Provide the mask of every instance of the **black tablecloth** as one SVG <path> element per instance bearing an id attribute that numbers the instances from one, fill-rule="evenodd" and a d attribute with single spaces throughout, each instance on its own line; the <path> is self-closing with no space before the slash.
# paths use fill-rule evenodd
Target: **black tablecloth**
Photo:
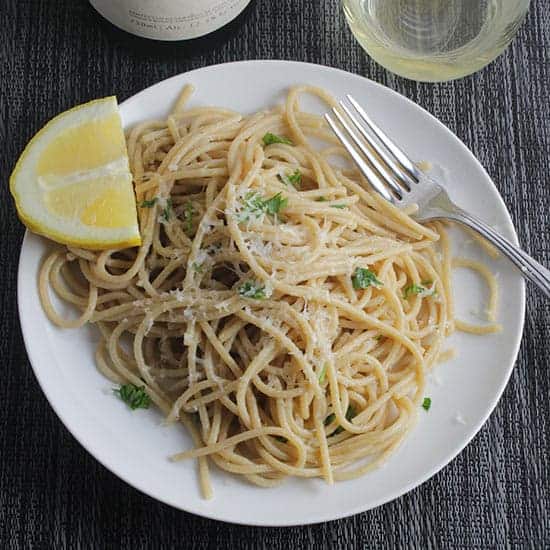
<path id="1" fill-rule="evenodd" d="M 546 265 L 550 265 L 550 170 L 549 166 L 550 138 L 550 17 L 546 0 L 534 0 L 528 19 L 510 49 L 483 71 L 460 81 L 433 85 L 415 83 L 389 74 L 366 56 L 351 37 L 337 0 L 257 0 L 235 26 L 215 39 L 188 46 L 159 47 L 148 41 L 132 41 L 102 22 L 84 0 L 0 0 L 0 198 L 0 337 L 2 374 L 0 378 L 0 548 L 146 548 L 169 547 L 200 548 L 453 548 L 550 547 L 549 420 L 550 302 L 529 288 L 525 333 L 519 359 L 500 404 L 476 438 L 456 460 L 422 486 L 390 504 L 345 520 L 314 526 L 281 529 L 247 528 L 203 519 L 165 506 L 129 487 L 96 462 L 62 426 L 42 394 L 33 375 L 22 342 L 16 304 L 17 261 L 23 233 L 8 192 L 7 179 L 20 152 L 31 135 L 56 113 L 93 98 L 115 94 L 122 100 L 157 81 L 190 69 L 227 61 L 260 58 L 300 60 L 328 65 L 365 75 L 404 94 L 438 117 L 468 145 L 493 177 L 513 217 L 523 246 Z"/>

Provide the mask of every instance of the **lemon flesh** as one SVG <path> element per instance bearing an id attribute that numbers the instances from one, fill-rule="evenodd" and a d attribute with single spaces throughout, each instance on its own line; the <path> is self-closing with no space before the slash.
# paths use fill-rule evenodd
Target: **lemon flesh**
<path id="1" fill-rule="evenodd" d="M 31 139 L 18 161 L 10 179 L 10 190 L 15 199 L 18 214 L 25 225 L 33 231 L 63 244 L 79 246 L 92 249 L 108 249 L 139 245 L 141 241 L 137 218 L 136 205 L 123 130 L 116 98 L 108 97 L 78 106 L 55 117 Z"/>

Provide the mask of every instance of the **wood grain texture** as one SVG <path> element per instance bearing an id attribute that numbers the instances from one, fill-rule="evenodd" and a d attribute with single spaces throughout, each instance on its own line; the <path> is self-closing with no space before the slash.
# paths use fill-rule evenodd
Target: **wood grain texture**
<path id="1" fill-rule="evenodd" d="M 151 44 L 128 40 L 101 22 L 84 0 L 0 0 L 0 8 L 0 235 L 0 346 L 3 372 L 0 385 L 0 548 L 186 548 L 277 549 L 298 548 L 341 549 L 362 548 L 550 548 L 550 491 L 548 457 L 550 446 L 550 302 L 529 288 L 525 333 L 519 359 L 501 402 L 481 432 L 459 457 L 424 485 L 386 506 L 344 520 L 316 526 L 282 529 L 245 528 L 207 520 L 162 505 L 127 486 L 95 461 L 67 432 L 47 403 L 34 378 L 23 345 L 16 309 L 16 271 L 23 230 L 16 217 L 7 188 L 7 178 L 26 141 L 51 117 L 76 103 L 115 93 L 122 100 L 159 80 L 193 68 L 228 61 L 259 58 L 280 58 L 320 63 L 365 75 L 409 97 L 438 117 L 468 145 L 493 177 L 513 217 L 524 247 L 545 264 L 550 266 L 550 59 L 550 19 L 546 0 L 535 0 L 525 25 L 510 49 L 482 72 L 456 82 L 432 85 L 410 82 L 388 73 L 363 54 L 347 29 L 337 0 L 258 0 L 234 31 L 212 43 L 158 48 Z"/>

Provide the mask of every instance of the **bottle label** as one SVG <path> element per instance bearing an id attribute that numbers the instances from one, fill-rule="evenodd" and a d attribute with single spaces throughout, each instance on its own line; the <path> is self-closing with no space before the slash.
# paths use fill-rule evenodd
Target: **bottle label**
<path id="1" fill-rule="evenodd" d="M 106 19 L 123 30 L 142 37 L 160 40 L 180 40 L 196 38 L 214 31 L 228 23 L 236 17 L 249 4 L 250 0 L 90 0 L 91 5 Z"/>

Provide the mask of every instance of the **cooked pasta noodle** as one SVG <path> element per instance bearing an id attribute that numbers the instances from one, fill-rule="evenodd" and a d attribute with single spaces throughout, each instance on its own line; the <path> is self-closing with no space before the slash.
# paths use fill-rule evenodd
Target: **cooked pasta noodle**
<path id="1" fill-rule="evenodd" d="M 496 278 L 486 266 L 480 262 L 473 260 L 459 257 L 452 260 L 452 266 L 456 268 L 468 268 L 480 274 L 485 281 L 489 290 L 489 301 L 486 312 L 486 316 L 490 323 L 485 325 L 476 325 L 457 319 L 455 321 L 456 328 L 462 331 L 477 334 L 487 334 L 501 331 L 501 326 L 495 322 L 498 308 L 498 286 Z"/>
<path id="2" fill-rule="evenodd" d="M 413 426 L 424 391 L 426 374 L 439 358 L 450 356 L 441 346 L 454 327 L 449 243 L 442 223 L 421 225 L 371 191 L 321 117 L 300 111 L 299 95 L 310 92 L 333 106 L 334 100 L 319 88 L 301 87 L 290 90 L 284 107 L 245 116 L 222 108 L 184 106 L 192 90 L 187 88 L 168 119 L 137 125 L 126 138 L 137 199 L 143 244 L 137 248 L 97 252 L 70 247 L 53 252 L 44 263 L 40 277 L 40 296 L 49 318 L 59 326 L 75 328 L 90 322 L 98 327 L 102 337 L 95 356 L 99 370 L 114 383 L 140 385 L 171 422 L 183 422 L 192 435 L 196 447 L 173 456 L 174 460 L 198 458 L 202 492 L 210 497 L 209 463 L 263 486 L 274 486 L 289 476 L 322 478 L 328 482 L 356 477 L 375 467 L 394 451 Z M 50 288 L 82 312 L 76 320 L 65 320 L 55 311 L 49 296 Z M 461 261 L 462 266 L 479 269 L 491 286 L 491 315 L 496 311 L 496 287 L 483 267 Z M 465 330 L 489 331 L 463 324 Z"/>

